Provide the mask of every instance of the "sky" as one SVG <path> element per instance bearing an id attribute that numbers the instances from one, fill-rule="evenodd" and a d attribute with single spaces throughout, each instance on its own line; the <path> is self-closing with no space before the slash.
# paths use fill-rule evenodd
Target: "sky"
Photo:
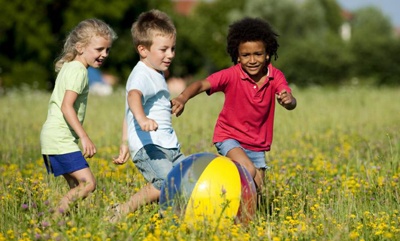
<path id="1" fill-rule="evenodd" d="M 337 0 L 337 1 L 342 8 L 351 11 L 353 11 L 363 7 L 370 6 L 375 6 L 379 8 L 385 16 L 389 17 L 394 27 L 400 27 L 400 1 L 398 0 Z"/>

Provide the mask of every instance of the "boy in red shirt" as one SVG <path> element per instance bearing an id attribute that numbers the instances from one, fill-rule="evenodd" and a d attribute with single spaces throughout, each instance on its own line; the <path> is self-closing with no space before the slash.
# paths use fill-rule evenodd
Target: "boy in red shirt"
<path id="1" fill-rule="evenodd" d="M 273 136 L 273 128 L 275 104 L 275 96 L 278 103 L 289 110 L 295 109 L 297 103 L 285 78 L 281 71 L 272 66 L 271 59 L 274 55 L 277 59 L 277 50 L 279 46 L 276 34 L 268 23 L 258 18 L 245 18 L 232 24 L 229 28 L 227 39 L 227 51 L 235 65 L 210 75 L 206 79 L 192 83 L 177 97 L 172 100 L 172 113 L 178 116 L 182 114 L 184 106 L 189 99 L 205 91 L 208 95 L 222 91 L 225 95 L 225 100 L 223 108 L 219 115 L 214 132 L 213 141 L 219 153 L 232 159 L 243 165 L 253 177 L 258 190 L 261 188 L 267 167 L 266 163 L 265 152 L 270 150 Z"/>

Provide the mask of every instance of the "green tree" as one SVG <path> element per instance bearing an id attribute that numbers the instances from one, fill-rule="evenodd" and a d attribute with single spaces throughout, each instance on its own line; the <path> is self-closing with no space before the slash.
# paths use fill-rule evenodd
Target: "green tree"
<path id="1" fill-rule="evenodd" d="M 399 73 L 398 69 L 399 59 L 395 53 L 399 53 L 398 44 L 398 39 L 396 40 L 393 35 L 393 29 L 387 17 L 385 17 L 379 9 L 372 7 L 368 7 L 360 9 L 354 13 L 355 15 L 354 19 L 351 24 L 352 28 L 352 37 L 350 43 L 350 50 L 354 57 L 352 76 L 367 79 L 373 83 L 378 83 L 383 84 L 386 82 L 394 83 L 398 79 L 397 77 Z"/>
<path id="2" fill-rule="evenodd" d="M 55 77 L 54 60 L 60 54 L 64 39 L 70 29 L 83 19 L 94 17 L 102 19 L 111 25 L 117 33 L 119 37 L 112 47 L 109 59 L 101 69 L 115 75 L 120 79 L 120 84 L 124 84 L 131 70 L 139 57 L 133 46 L 130 31 L 131 26 L 141 12 L 156 8 L 168 13 L 175 22 L 177 29 L 177 54 L 170 70 L 172 75 L 180 77 L 197 76 L 202 78 L 214 71 L 230 66 L 232 63 L 226 51 L 226 37 L 229 25 L 233 22 L 244 17 L 259 17 L 269 21 L 279 35 L 279 60 L 272 62 L 285 73 L 289 82 L 304 86 L 311 84 L 337 84 L 348 78 L 372 79 L 377 84 L 398 83 L 400 50 L 399 38 L 394 38 L 392 27 L 386 17 L 376 8 L 367 8 L 356 11 L 352 23 L 352 38 L 348 43 L 339 37 L 339 28 L 342 23 L 341 10 L 335 0 L 245 0 L 229 1 L 223 0 L 199 1 L 193 12 L 188 16 L 181 16 L 173 11 L 173 1 L 145 0 L 126 1 L 116 0 L 111 3 L 103 0 L 38 0 L 26 1 L 20 0 L 10 1 L 0 0 L 0 87 L 8 88 L 25 86 L 51 89 Z"/>
<path id="3" fill-rule="evenodd" d="M 319 0 L 320 3 L 324 10 L 324 15 L 325 21 L 329 28 L 331 32 L 336 33 L 341 26 L 343 22 L 343 18 L 341 14 L 341 9 L 336 0 Z"/>
<path id="4" fill-rule="evenodd" d="M 177 56 L 173 66 L 179 65 L 180 69 L 179 73 L 183 76 L 194 76 L 196 73 L 203 78 L 209 73 L 214 71 L 231 65 L 231 61 L 226 52 L 226 38 L 229 24 L 233 21 L 229 17 L 230 13 L 236 9 L 241 9 L 246 0 L 231 1 L 221 0 L 215 0 L 213 1 L 199 1 L 191 15 L 185 17 L 181 16 L 177 18 L 178 40 Z M 188 47 L 183 49 L 182 47 Z"/>
<path id="5" fill-rule="evenodd" d="M 48 69 L 51 64 L 48 60 L 52 57 L 52 50 L 56 45 L 54 35 L 52 35 L 52 29 L 48 22 L 48 5 L 49 1 L 26 1 L 20 0 L 10 1 L 0 0 L 0 22 L 2 23 L 0 29 L 0 66 L 1 70 L 0 77 L 5 87 L 27 85 L 42 88 L 46 86 L 46 81 L 50 75 Z"/>
<path id="6" fill-rule="evenodd" d="M 235 18 L 241 18 L 245 16 L 259 17 L 269 21 L 279 35 L 279 41 L 280 47 L 278 51 L 279 58 L 273 63 L 284 72 L 289 82 L 301 85 L 336 83 L 341 80 L 343 71 L 346 64 L 350 61 L 350 57 L 342 52 L 344 45 L 338 33 L 339 27 L 342 21 L 340 10 L 335 0 L 321 0 L 317 1 L 309 0 L 304 1 L 286 0 L 275 1 L 273 0 L 253 0 L 246 2 L 243 10 L 237 9 L 234 13 Z"/>
<path id="7" fill-rule="evenodd" d="M 45 89 L 51 89 L 55 78 L 54 61 L 61 51 L 64 39 L 70 30 L 83 19 L 90 18 L 100 18 L 112 26 L 119 36 L 112 49 L 108 61 L 101 69 L 113 73 L 125 81 L 132 67 L 132 60 L 137 60 L 130 35 L 130 27 L 140 13 L 155 8 L 159 9 L 168 13 L 172 13 L 172 1 L 142 0 L 132 1 L 116 0 L 111 2 L 103 0 L 88 0 L 84 1 L 72 0 L 38 0 L 28 1 L 20 0 L 10 1 L 0 0 L 0 84 L 6 88 L 26 86 Z"/>

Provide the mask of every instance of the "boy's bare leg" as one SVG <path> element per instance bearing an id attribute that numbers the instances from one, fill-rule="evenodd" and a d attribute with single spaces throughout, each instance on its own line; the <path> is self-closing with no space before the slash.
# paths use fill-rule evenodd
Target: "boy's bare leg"
<path id="1" fill-rule="evenodd" d="M 138 192 L 131 196 L 130 200 L 127 202 L 119 205 L 119 210 L 121 214 L 125 214 L 136 211 L 140 206 L 144 205 L 149 204 L 158 200 L 160 196 L 161 191 L 154 187 L 151 183 L 147 183 L 144 187 L 139 190 Z"/>
<path id="2" fill-rule="evenodd" d="M 243 149 L 242 149 L 238 147 L 232 149 L 227 153 L 227 157 L 243 165 L 250 174 L 252 176 L 258 190 L 261 187 L 262 183 L 262 173 L 258 170 L 257 169 L 249 158 L 243 150 Z"/>

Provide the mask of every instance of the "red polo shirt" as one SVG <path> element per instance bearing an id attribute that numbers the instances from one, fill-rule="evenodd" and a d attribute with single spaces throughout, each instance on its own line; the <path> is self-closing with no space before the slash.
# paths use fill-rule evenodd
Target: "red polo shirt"
<path id="1" fill-rule="evenodd" d="M 257 85 L 242 68 L 240 64 L 233 66 L 210 75 L 207 79 L 210 83 L 212 88 L 206 93 L 210 95 L 216 92 L 223 92 L 225 95 L 225 100 L 223 108 L 219 115 L 215 126 L 214 133 L 213 142 L 221 142 L 227 139 L 235 139 L 245 148 L 254 151 L 270 151 L 273 135 L 274 113 L 275 107 L 275 95 L 285 89 L 289 92 L 292 92 L 282 72 L 271 65 L 268 66 L 269 73 L 267 77 L 268 79 L 260 89 Z"/>

